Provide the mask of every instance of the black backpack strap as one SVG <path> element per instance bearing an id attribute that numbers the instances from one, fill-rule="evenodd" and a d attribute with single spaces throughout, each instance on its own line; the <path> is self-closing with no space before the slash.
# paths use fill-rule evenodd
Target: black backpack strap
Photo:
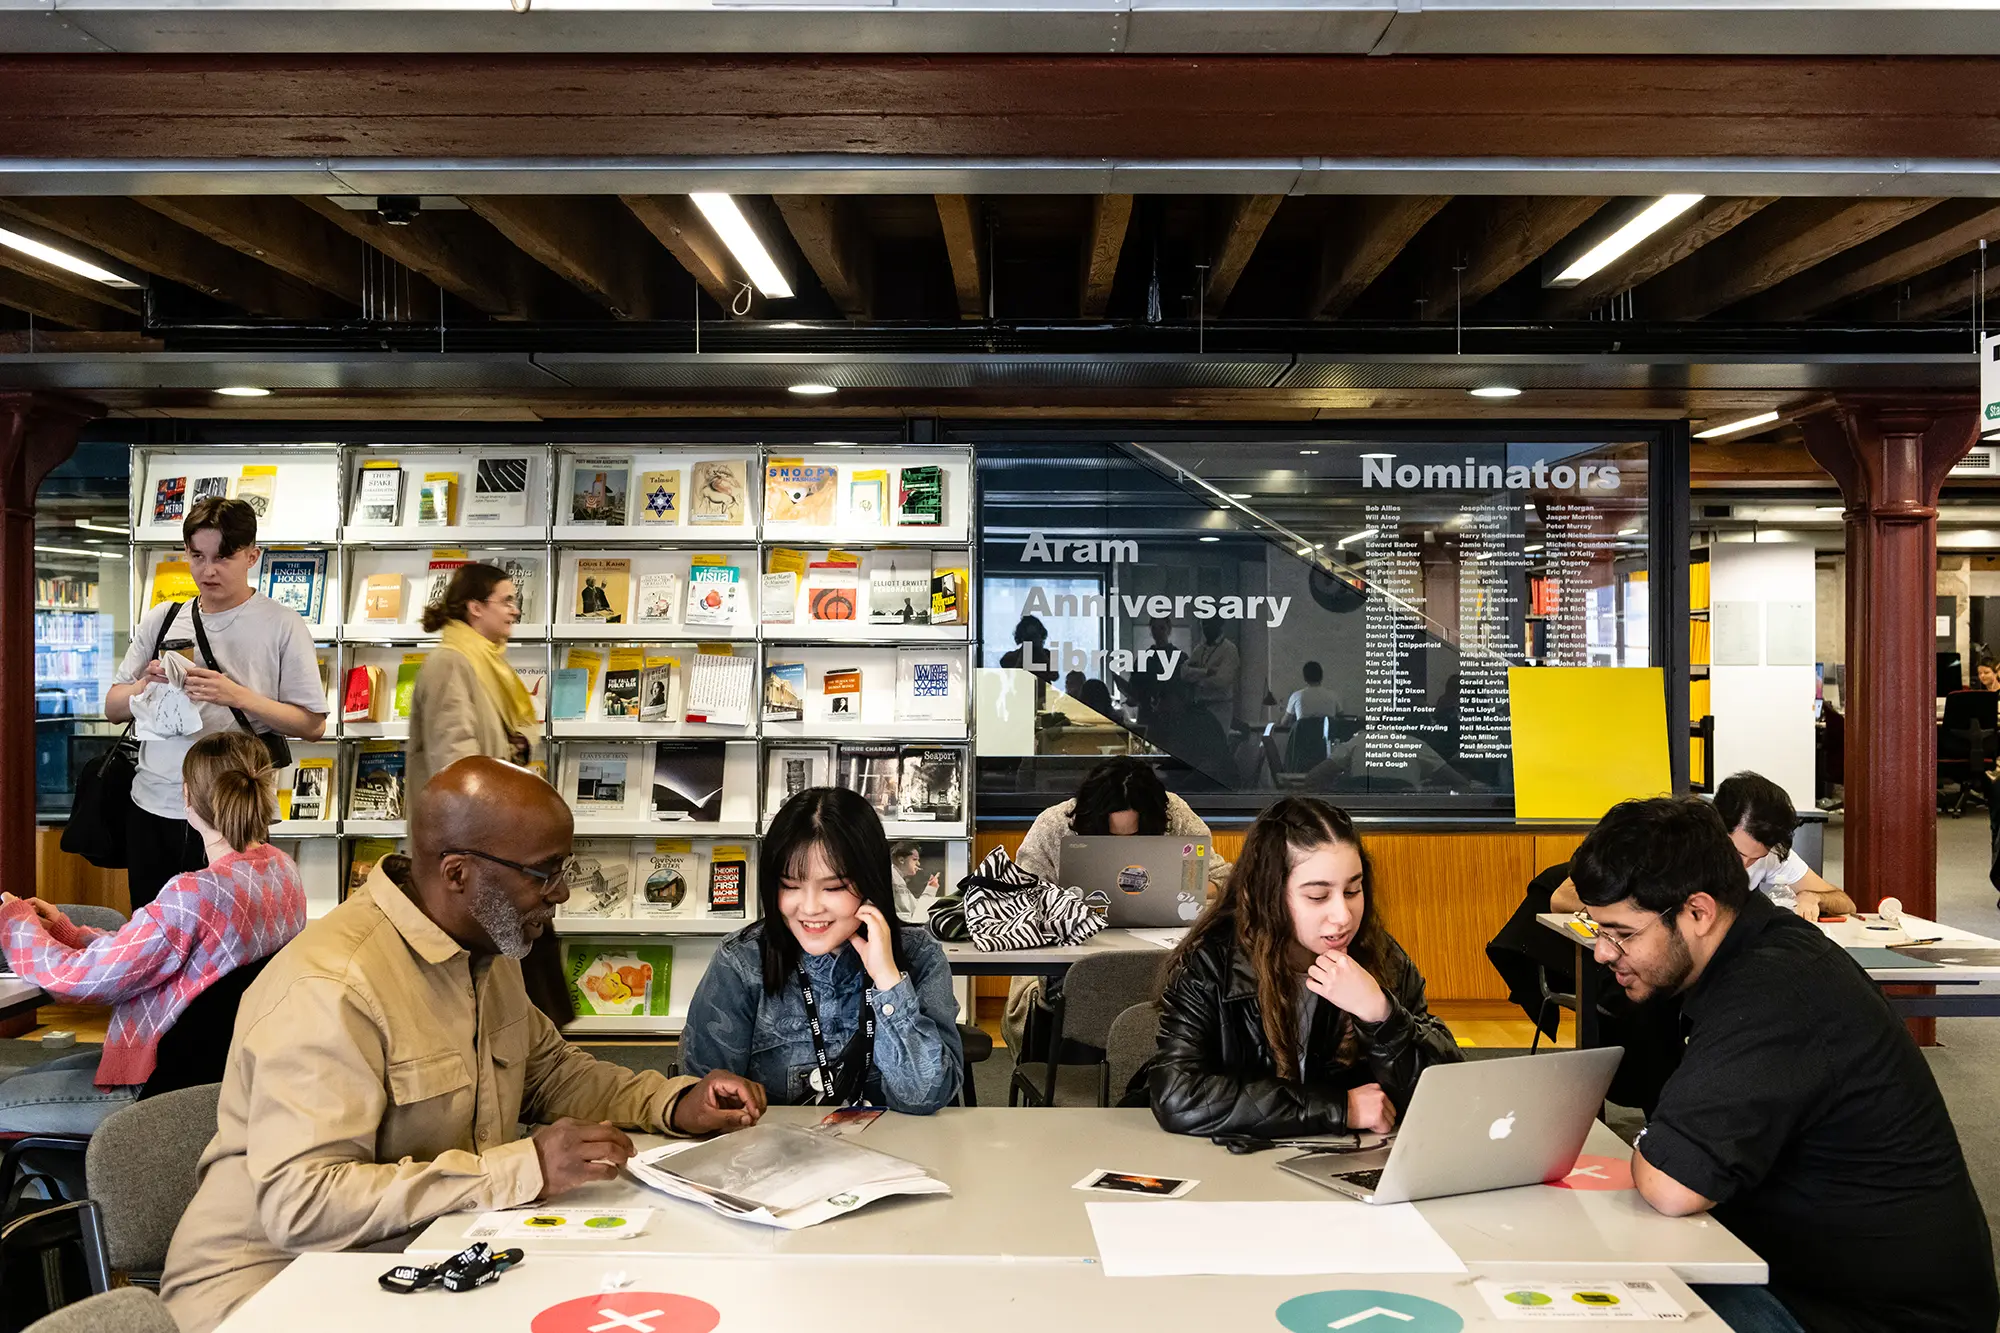
<path id="1" fill-rule="evenodd" d="M 179 601 L 169 602 L 169 610 L 163 620 L 156 635 L 153 647 L 152 658 L 157 661 L 167 633 L 184 603 Z"/>
<path id="2" fill-rule="evenodd" d="M 214 654 L 204 628 L 197 599 L 191 599 L 193 605 L 192 620 L 195 635 L 201 652 L 212 670 L 228 676 L 227 671 Z M 240 710 L 232 707 L 230 710 L 239 727 L 254 736 L 258 734 L 245 714 Z"/>

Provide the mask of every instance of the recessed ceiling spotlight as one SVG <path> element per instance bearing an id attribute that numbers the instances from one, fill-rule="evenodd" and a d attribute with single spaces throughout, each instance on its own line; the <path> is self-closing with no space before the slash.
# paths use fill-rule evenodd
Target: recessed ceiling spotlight
<path id="1" fill-rule="evenodd" d="M 834 394 L 838 390 L 833 386 L 821 383 L 799 383 L 788 386 L 788 391 L 796 395 L 807 396 L 822 396 Z"/>
<path id="2" fill-rule="evenodd" d="M 1476 397 L 1494 399 L 1504 399 L 1520 396 L 1522 390 L 1516 387 L 1501 385 L 1490 385 L 1470 389 L 1469 394 Z"/>
<path id="3" fill-rule="evenodd" d="M 267 388 L 251 386 L 224 386 L 213 391 L 222 396 L 250 398 L 269 396 L 273 392 Z"/>

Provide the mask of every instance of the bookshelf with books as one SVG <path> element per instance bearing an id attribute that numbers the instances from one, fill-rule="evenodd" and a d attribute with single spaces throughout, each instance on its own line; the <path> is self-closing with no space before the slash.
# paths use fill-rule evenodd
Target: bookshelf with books
<path id="1" fill-rule="evenodd" d="M 815 544 L 845 547 L 891 544 L 970 545 L 971 504 L 971 455 L 963 450 L 908 448 L 892 450 L 822 446 L 795 449 L 767 448 L 758 484 L 763 512 L 762 534 L 766 545 Z"/>
<path id="2" fill-rule="evenodd" d="M 339 637 L 353 643 L 398 643 L 435 639 L 420 627 L 428 603 L 441 597 L 454 571 L 465 563 L 484 562 L 513 572 L 518 597 L 525 595 L 522 618 L 512 632 L 515 642 L 543 639 L 548 633 L 546 574 L 549 556 L 544 546 L 392 547 L 349 544 L 345 613 Z"/>
<path id="3" fill-rule="evenodd" d="M 630 541 L 677 544 L 753 542 L 757 539 L 757 492 L 763 463 L 757 450 L 691 446 L 648 445 L 607 447 L 568 446 L 558 449 L 553 537 L 563 544 Z"/>
<path id="4" fill-rule="evenodd" d="M 690 737 L 755 738 L 759 654 L 755 643 L 677 641 L 628 643 L 609 639 L 561 643 L 554 647 L 550 677 L 550 734 L 557 739 L 615 739 Z"/>
<path id="5" fill-rule="evenodd" d="M 564 547 L 558 552 L 558 598 L 553 633 L 558 640 L 584 640 L 611 637 L 633 640 L 752 640 L 758 636 L 757 548 L 741 546 L 705 546 L 696 548 Z"/>
<path id="6" fill-rule="evenodd" d="M 1689 565 L 1689 691 L 1690 707 L 1689 784 L 1696 791 L 1713 791 L 1714 783 L 1712 764 L 1715 727 L 1712 706 L 1711 653 L 1711 553 L 1707 547 L 1693 549 Z"/>
<path id="7" fill-rule="evenodd" d="M 552 777 L 574 812 L 577 838 L 644 837 L 749 837 L 757 833 L 760 760 L 757 741 L 708 738 L 634 742 L 569 740 L 559 743 Z"/>
<path id="8" fill-rule="evenodd" d="M 339 447 L 261 445 L 234 449 L 210 448 L 186 451 L 146 448 L 136 449 L 131 474 L 139 482 L 132 495 L 131 534 L 136 542 L 180 546 L 182 521 L 192 503 L 215 494 L 245 499 L 259 510 L 259 541 L 270 544 L 322 544 L 336 541 L 341 527 L 342 451 Z"/>
<path id="9" fill-rule="evenodd" d="M 494 446 L 470 449 L 384 444 L 349 449 L 347 460 L 344 525 L 349 541 L 364 540 L 372 544 L 429 546 L 539 544 L 548 539 L 550 458 L 546 446 Z"/>
<path id="10" fill-rule="evenodd" d="M 766 544 L 763 573 L 759 580 L 761 633 L 767 641 L 883 643 L 930 642 L 963 644 L 969 640 L 971 617 L 970 586 L 971 553 L 969 548 L 920 546 L 824 547 Z"/>
<path id="11" fill-rule="evenodd" d="M 334 838 L 339 831 L 338 773 L 341 747 L 336 739 L 309 743 L 292 740 L 290 746 L 294 762 L 277 773 L 276 781 L 280 818 L 270 831 L 273 839 L 303 840 Z"/>

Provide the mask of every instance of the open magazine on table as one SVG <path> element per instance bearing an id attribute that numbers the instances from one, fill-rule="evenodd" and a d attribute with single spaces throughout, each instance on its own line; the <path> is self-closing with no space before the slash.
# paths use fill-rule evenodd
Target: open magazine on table
<path id="1" fill-rule="evenodd" d="M 640 1182 L 671 1196 L 699 1203 L 725 1216 L 791 1231 L 816 1225 L 892 1195 L 949 1194 L 949 1186 L 915 1163 L 859 1146 L 830 1132 L 778 1125 L 759 1125 L 702 1142 L 666 1144 L 633 1157 L 626 1167 Z"/>

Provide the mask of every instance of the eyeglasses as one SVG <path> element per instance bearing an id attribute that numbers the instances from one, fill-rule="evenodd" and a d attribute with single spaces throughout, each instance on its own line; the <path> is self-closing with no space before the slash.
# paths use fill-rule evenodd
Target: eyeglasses
<path id="1" fill-rule="evenodd" d="M 1624 956 L 1631 943 L 1659 923 L 1668 919 L 1673 913 L 1655 913 L 1653 920 L 1633 931 L 1619 935 L 1610 932 L 1602 926 L 1596 926 L 1595 940 L 1608 945 L 1616 957 Z M 1578 918 L 1582 920 L 1591 920 L 1586 913 L 1577 913 Z"/>
<path id="2" fill-rule="evenodd" d="M 482 599 L 483 603 L 490 606 L 494 606 L 507 610 L 519 610 L 518 596 L 510 595 L 505 597 Z"/>
<path id="3" fill-rule="evenodd" d="M 511 869 L 529 877 L 545 887 L 554 882 L 567 883 L 576 876 L 577 858 L 573 855 L 565 858 L 554 870 L 547 870 L 523 864 L 473 849 L 455 848 L 440 852 L 440 859 L 446 856 L 457 855 L 473 857 Z"/>

